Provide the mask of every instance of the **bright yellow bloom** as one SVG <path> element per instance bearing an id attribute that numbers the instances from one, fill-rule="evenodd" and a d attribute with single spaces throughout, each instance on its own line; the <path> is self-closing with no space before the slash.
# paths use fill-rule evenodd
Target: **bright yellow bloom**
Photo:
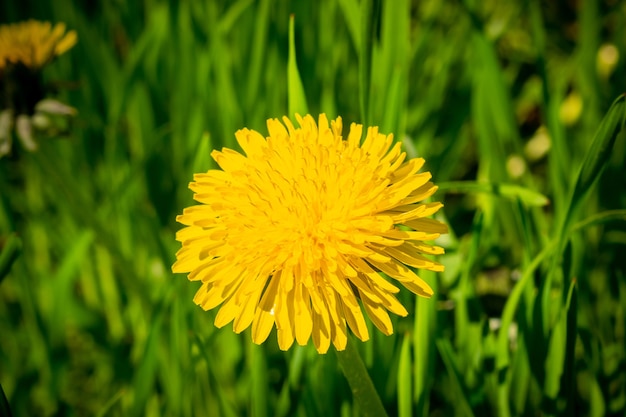
<path id="1" fill-rule="evenodd" d="M 187 274 L 190 280 L 203 282 L 193 301 L 207 311 L 222 304 L 214 323 L 219 328 L 232 321 L 237 334 L 252 325 L 252 339 L 258 345 L 266 339 L 275 324 L 280 348 L 286 351 L 295 341 L 304 346 L 311 336 L 317 350 L 324 354 L 332 342 L 338 351 L 345 349 L 348 327 L 364 342 L 369 336 L 361 306 L 378 329 L 388 335 L 394 332 L 388 311 L 404 317 L 408 313 L 394 295 L 400 291 L 389 279 L 395 280 L 419 296 L 430 297 L 433 290 L 408 267 L 442 271 L 443 266 L 427 258 L 423 254 L 442 254 L 442 248 L 424 243 L 448 231 L 443 223 L 427 218 L 442 207 L 442 203 L 419 203 L 437 191 L 428 172 L 418 173 L 425 161 L 421 158 L 405 161 L 406 156 L 391 135 L 381 135 L 376 127 L 368 129 L 365 141 L 361 145 L 362 125 L 352 124 L 347 139 L 343 141 L 341 117 L 329 124 L 326 115 L 319 116 L 319 129 L 312 116 L 297 117 L 300 128 L 295 128 L 288 118 L 267 120 L 269 138 L 249 129 L 238 130 L 236 137 L 246 156 L 230 149 L 212 152 L 212 156 L 222 169 L 195 175 L 191 187 L 199 204 L 186 209 L 176 220 L 188 227 L 177 232 L 177 240 L 183 242 L 172 271 Z"/>
<path id="2" fill-rule="evenodd" d="M 55 57 L 64 53 L 76 44 L 77 36 L 75 31 L 66 32 L 65 24 L 57 23 L 53 28 L 50 22 L 29 21 L 5 25 L 0 25 L 0 70 L 10 63 L 21 63 L 27 67 L 35 69 L 41 67 Z"/>

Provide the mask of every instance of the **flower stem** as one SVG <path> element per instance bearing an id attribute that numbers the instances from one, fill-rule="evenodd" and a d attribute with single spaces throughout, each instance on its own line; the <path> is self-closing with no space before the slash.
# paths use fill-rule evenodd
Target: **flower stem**
<path id="1" fill-rule="evenodd" d="M 383 417 L 387 415 L 380 398 L 375 388 L 364 364 L 357 350 L 349 337 L 347 343 L 345 350 L 336 352 L 340 366 L 349 384 L 353 394 L 354 401 L 359 407 L 362 416 L 367 417 Z"/>

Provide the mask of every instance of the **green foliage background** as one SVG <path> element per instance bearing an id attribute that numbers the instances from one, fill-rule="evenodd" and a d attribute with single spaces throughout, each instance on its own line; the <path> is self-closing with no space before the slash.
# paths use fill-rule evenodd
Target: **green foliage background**
<path id="1" fill-rule="evenodd" d="M 205 313 L 191 302 L 197 286 L 169 272 L 177 248 L 175 215 L 193 203 L 187 185 L 193 174 L 215 167 L 209 155 L 212 148 L 237 147 L 233 133 L 244 126 L 265 132 L 265 119 L 288 114 L 288 17 L 294 13 L 297 63 L 310 111 L 376 126 L 402 140 L 409 156 L 424 156 L 440 190 L 435 197 L 446 204 L 442 215 L 452 232 L 437 243 L 446 247 L 445 274 L 422 273 L 437 292 L 433 300 L 417 299 L 406 291 L 400 295 L 411 316 L 394 320 L 395 334 L 388 337 L 372 331 L 372 341 L 357 344 L 390 416 L 447 415 L 623 415 L 626 411 L 626 182 L 623 96 L 614 102 L 626 89 L 626 3 L 621 1 L 390 1 L 356 0 L 114 1 L 2 1 L 0 23 L 34 19 L 64 22 L 78 33 L 78 45 L 44 69 L 45 81 L 60 88 L 59 98 L 78 109 L 67 136 L 41 142 L 39 152 L 0 159 L 0 246 L 6 259 L 12 247 L 22 248 L 0 286 L 0 381 L 14 415 L 61 416 L 360 416 L 333 353 L 319 356 L 311 346 L 280 352 L 273 335 L 261 346 L 253 345 L 247 332 L 241 335 L 212 326 L 215 312 Z M 601 61 L 608 44 L 619 54 L 614 68 Z M 537 145 L 548 143 L 549 151 L 537 154 Z"/>

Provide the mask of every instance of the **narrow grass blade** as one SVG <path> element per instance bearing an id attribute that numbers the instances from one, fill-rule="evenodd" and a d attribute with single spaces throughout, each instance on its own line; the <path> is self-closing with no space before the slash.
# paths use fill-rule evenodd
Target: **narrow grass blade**
<path id="1" fill-rule="evenodd" d="M 370 122 L 381 127 L 384 132 L 394 132 L 399 139 L 405 134 L 406 114 L 409 79 L 410 40 L 411 36 L 410 12 L 411 6 L 407 0 L 397 0 L 393 2 L 383 2 L 382 7 L 382 15 L 380 47 L 376 49 L 374 60 L 376 64 L 373 68 L 372 93 L 381 98 L 370 104 L 378 117 L 373 118 Z"/>
<path id="2" fill-rule="evenodd" d="M 88 258 L 88 252 L 92 245 L 95 235 L 90 229 L 86 229 L 75 239 L 65 254 L 57 272 L 47 284 L 50 285 L 50 292 L 54 301 L 52 310 L 47 318 L 50 323 L 66 323 L 70 320 L 79 320 L 83 318 L 82 310 L 78 309 L 73 296 L 74 284 L 81 266 L 85 259 Z M 61 326 L 50 326 L 50 337 L 53 343 L 61 342 L 65 335 L 66 329 Z"/>
<path id="3" fill-rule="evenodd" d="M 246 93 L 246 106 L 248 111 L 251 112 L 255 105 L 259 89 L 259 85 L 263 74 L 263 64 L 266 57 L 268 29 L 270 21 L 271 0 L 263 0 L 257 6 L 255 22 L 255 28 L 253 34 L 252 45 L 250 49 L 251 53 L 251 59 L 248 74 Z"/>
<path id="4" fill-rule="evenodd" d="M 470 417 L 474 416 L 473 412 L 471 407 L 462 382 L 462 377 L 458 367 L 456 357 L 450 342 L 446 339 L 438 339 L 436 343 L 451 382 L 452 394 L 456 400 L 454 405 L 458 415 L 464 415 Z"/>
<path id="5" fill-rule="evenodd" d="M 359 4 L 356 0 L 339 0 L 339 5 L 342 11 L 350 34 L 355 48 L 358 51 L 360 51 L 361 45 L 361 35 L 362 37 L 360 17 Z"/>
<path id="6" fill-rule="evenodd" d="M 225 144 L 228 145 L 233 142 L 233 134 L 241 125 L 241 110 L 237 96 L 233 70 L 233 62 L 229 59 L 224 59 L 230 55 L 230 45 L 226 37 L 227 34 L 223 33 L 219 30 L 220 12 L 218 5 L 213 2 L 206 2 L 209 20 L 206 25 L 210 30 L 209 36 L 210 42 L 210 50 L 212 61 L 220 64 L 214 66 L 215 74 L 215 94 L 220 98 L 219 115 L 221 122 L 221 138 L 224 138 Z M 187 7 L 182 7 L 187 3 L 180 3 L 184 14 L 181 10 L 180 16 L 190 15 L 184 19 L 190 21 L 192 11 Z M 192 79 L 181 79 L 177 82 L 185 82 L 187 91 L 194 91 Z M 191 56 L 197 52 L 190 49 L 187 53 Z M 185 29 L 185 24 L 179 24 L 179 30 Z M 182 42 L 183 46 L 187 43 Z"/>
<path id="7" fill-rule="evenodd" d="M 438 191 L 454 193 L 486 193 L 512 200 L 518 200 L 530 207 L 541 207 L 546 205 L 550 202 L 547 197 L 540 193 L 515 184 L 466 181 L 457 181 L 453 182 L 443 182 L 438 184 Z"/>
<path id="8" fill-rule="evenodd" d="M 154 394 L 154 389 L 159 362 L 158 357 L 165 307 L 163 301 L 155 309 L 154 315 L 152 321 L 141 360 L 137 367 L 133 380 L 133 389 L 134 399 L 131 416 L 145 416 L 146 408 L 149 398 Z"/>
<path id="9" fill-rule="evenodd" d="M 624 132 L 624 127 L 626 123 L 626 94 L 623 94 L 615 100 L 601 123 L 583 162 L 575 182 L 569 208 L 567 211 L 563 229 L 567 228 L 575 214 L 575 210 L 593 187 L 598 179 L 609 160 L 613 147 L 620 132 Z M 565 230 L 561 230 L 562 234 L 568 232 Z"/>
<path id="10" fill-rule="evenodd" d="M 590 385 L 590 408 L 589 417 L 605 417 L 607 405 L 603 395 L 601 386 L 597 379 L 598 378 L 591 378 Z"/>
<path id="11" fill-rule="evenodd" d="M 548 415 L 559 415 L 564 411 L 559 409 L 558 395 L 561 388 L 562 377 L 572 372 L 570 371 L 566 372 L 567 366 L 573 367 L 573 363 L 569 364 L 566 363 L 566 357 L 574 352 L 568 352 L 568 348 L 573 349 L 574 345 L 568 347 L 567 343 L 568 339 L 568 331 L 572 326 L 572 320 L 575 329 L 575 312 L 570 314 L 570 309 L 576 309 L 576 301 L 575 290 L 576 282 L 572 281 L 569 288 L 567 300 L 561 311 L 560 317 L 552 332 L 549 345 L 548 354 L 546 360 L 546 375 L 544 385 L 544 391 L 546 399 L 544 406 Z"/>
<path id="12" fill-rule="evenodd" d="M 14 233 L 11 233 L 8 237 L 3 243 L 2 250 L 0 254 L 0 284 L 8 274 L 12 265 L 19 256 L 22 246 L 20 238 Z"/>
<path id="13" fill-rule="evenodd" d="M 399 361 L 397 387 L 398 385 L 398 392 L 397 396 L 398 400 L 398 417 L 411 417 L 413 405 L 412 402 L 412 390 L 411 386 L 412 376 L 412 367 L 410 351 L 411 338 L 406 334 L 403 338 Z"/>
<path id="14" fill-rule="evenodd" d="M 614 221 L 626 221 L 626 210 L 621 209 L 619 210 L 611 210 L 598 213 L 583 220 L 575 224 L 572 228 L 572 233 L 573 233 L 586 228 L 589 227 Z"/>
<path id="15" fill-rule="evenodd" d="M 515 353 L 515 357 L 511 366 L 512 369 L 510 386 L 515 387 L 516 388 L 511 390 L 511 400 L 514 412 L 513 415 L 523 415 L 525 410 L 529 408 L 527 404 L 528 402 L 528 394 L 531 378 L 531 374 L 529 364 L 529 354 L 526 339 L 519 337 L 517 343 L 517 349 Z M 497 393 L 497 389 L 493 391 Z"/>
<path id="16" fill-rule="evenodd" d="M 549 80 L 545 54 L 546 36 L 542 15 L 540 1 L 534 0 L 530 0 L 528 4 L 532 35 L 536 53 L 536 63 L 539 74 L 542 80 L 541 86 L 543 99 L 541 103 L 543 113 L 543 117 L 546 122 L 551 139 L 553 148 L 550 154 L 550 158 L 549 173 L 553 191 L 554 198 L 557 205 L 561 203 L 565 194 L 565 181 L 568 177 L 568 164 L 570 157 L 570 150 L 564 140 L 564 129 L 558 117 L 558 104 L 551 93 L 551 85 Z M 560 210 L 560 205 L 555 208 Z"/>
<path id="17" fill-rule="evenodd" d="M 213 161 L 211 157 L 211 152 L 212 148 L 211 139 L 209 132 L 205 132 L 202 136 L 200 140 L 196 151 L 194 156 L 194 160 L 192 165 L 193 169 L 192 173 L 198 173 L 205 172 L 213 166 Z"/>
<path id="18" fill-rule="evenodd" d="M 289 374 L 282 387 L 276 407 L 275 413 L 276 417 L 284 417 L 292 414 L 294 404 L 298 403 L 298 397 L 293 395 L 300 391 L 301 382 L 303 370 L 306 363 L 306 347 L 297 346 L 292 349 L 292 355 L 289 361 Z"/>
<path id="19" fill-rule="evenodd" d="M 560 265 L 562 256 L 568 241 L 568 236 L 574 220 L 583 201 L 594 186 L 610 158 L 610 154 L 617 139 L 624 130 L 624 126 L 626 122 L 626 94 L 622 94 L 613 103 L 600 125 L 594 137 L 591 145 L 583 161 L 574 183 L 566 209 L 562 211 L 556 235 L 558 247 L 557 252 L 553 258 L 550 269 L 542 285 L 541 294 L 541 302 L 544 336 L 548 333 L 553 310 L 552 311 L 551 289 Z"/>
<path id="20" fill-rule="evenodd" d="M 415 397 L 417 402 L 416 409 L 417 415 L 428 415 L 431 388 L 434 378 L 433 372 L 434 366 L 436 332 L 435 331 L 437 316 L 435 300 L 418 297 L 416 301 L 416 313 L 413 342 L 414 350 L 414 384 Z M 437 293 L 437 280 L 433 271 L 423 271 L 420 275 L 430 283 L 434 292 Z"/>
<path id="21" fill-rule="evenodd" d="M 472 337 L 473 333 L 472 331 L 474 326 L 470 321 L 468 306 L 468 300 L 475 295 L 473 283 L 471 283 L 472 269 L 476 264 L 476 260 L 478 255 L 483 229 L 483 215 L 481 211 L 477 211 L 472 226 L 472 237 L 468 254 L 461 273 L 458 288 L 454 293 L 453 297 L 456 303 L 455 314 L 455 347 L 464 352 L 468 352 L 470 356 L 475 352 L 474 348 L 477 341 Z"/>
<path id="22" fill-rule="evenodd" d="M 195 342 L 199 350 L 201 356 L 206 363 L 207 375 L 207 383 L 215 392 L 215 396 L 219 405 L 219 409 L 216 415 L 227 417 L 237 417 L 238 415 L 234 405 L 229 400 L 220 382 L 215 374 L 216 365 L 214 362 L 214 356 L 209 354 L 211 346 L 203 340 L 203 339 L 198 333 L 194 333 Z"/>
<path id="23" fill-rule="evenodd" d="M 267 372 L 266 358 L 263 346 L 259 346 L 248 342 L 248 350 L 247 354 L 248 368 L 250 371 L 251 399 L 251 417 L 268 417 L 268 404 L 267 400 L 269 395 L 268 388 L 269 384 Z"/>
<path id="24" fill-rule="evenodd" d="M 564 212 L 557 235 L 560 241 L 560 254 L 565 247 L 567 241 L 566 236 L 577 213 L 577 209 L 593 187 L 600 176 L 609 158 L 617 138 L 624 129 L 626 122 L 626 94 L 623 94 L 615 100 L 601 123 L 576 177 L 569 201 L 568 209 Z"/>
<path id="25" fill-rule="evenodd" d="M 289 117 L 291 118 L 297 113 L 304 116 L 304 115 L 308 114 L 308 107 L 304 88 L 300 76 L 297 65 L 295 41 L 295 18 L 291 14 L 289 22 L 289 53 L 287 73 L 288 77 L 288 99 Z"/>
<path id="26" fill-rule="evenodd" d="M 12 417 L 12 415 L 9 404 L 1 384 L 0 385 L 0 416 L 5 417 Z"/>
<path id="27" fill-rule="evenodd" d="M 359 56 L 359 86 L 360 102 L 362 123 L 366 126 L 371 125 L 371 119 L 370 96 L 372 72 L 372 60 L 376 30 L 376 23 L 378 18 L 380 7 L 380 0 L 364 0 L 361 4 L 361 30 Z"/>
<path id="28" fill-rule="evenodd" d="M 575 405 L 568 399 L 575 398 L 576 392 L 576 385 L 575 352 L 577 337 L 577 333 L 578 297 L 578 289 L 576 280 L 572 280 L 568 294 L 566 305 L 566 328 L 565 353 L 563 371 L 560 383 L 560 389 L 559 396 L 565 401 L 565 415 L 575 415 Z"/>
<path id="29" fill-rule="evenodd" d="M 104 404 L 96 416 L 97 417 L 106 417 L 111 410 L 122 398 L 126 392 L 126 390 L 125 389 L 121 389 L 111 397 L 111 399 Z"/>
<path id="30" fill-rule="evenodd" d="M 509 392 L 510 388 L 508 384 L 510 369 L 509 338 L 508 329 L 513 321 L 516 310 L 526 286 L 530 284 L 534 275 L 534 272 L 548 256 L 554 251 L 556 244 L 552 243 L 545 247 L 533 260 L 526 268 L 521 279 L 517 283 L 511 292 L 503 310 L 500 331 L 497 336 L 496 369 L 498 373 L 498 396 L 497 408 L 499 416 L 510 416 L 509 397 Z"/>

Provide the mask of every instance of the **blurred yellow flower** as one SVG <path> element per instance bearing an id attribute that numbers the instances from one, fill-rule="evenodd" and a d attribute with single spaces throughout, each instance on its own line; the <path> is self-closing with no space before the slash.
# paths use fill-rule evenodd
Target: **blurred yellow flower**
<path id="1" fill-rule="evenodd" d="M 33 151 L 37 149 L 37 138 L 55 135 L 59 130 L 57 124 L 65 117 L 74 115 L 77 110 L 57 100 L 46 98 L 48 89 L 43 83 L 41 73 L 42 68 L 57 56 L 62 54 L 75 45 L 77 41 L 76 31 L 66 32 L 65 24 L 57 23 L 54 27 L 48 22 L 30 21 L 4 25 L 0 25 L 0 158 L 11 153 L 13 148 L 13 129 L 24 150 Z"/>
<path id="2" fill-rule="evenodd" d="M 64 53 L 76 44 L 77 36 L 75 31 L 66 32 L 65 24 L 59 22 L 53 27 L 50 22 L 30 21 L 4 25 L 0 25 L 0 70 L 10 63 L 16 64 L 20 63 L 30 68 L 40 68 L 55 57 Z"/>
<path id="3" fill-rule="evenodd" d="M 392 135 L 379 134 L 377 127 L 368 128 L 365 140 L 361 145 L 362 125 L 352 124 L 347 139 L 343 140 L 341 117 L 331 122 L 322 113 L 317 124 L 312 116 L 296 117 L 300 127 L 295 127 L 288 118 L 267 120 L 269 138 L 253 130 L 243 129 L 236 132 L 236 139 L 246 155 L 227 148 L 211 153 L 221 169 L 195 175 L 190 187 L 199 204 L 185 209 L 176 220 L 187 226 L 176 234 L 182 245 L 172 269 L 176 273 L 187 273 L 190 280 L 203 282 L 193 300 L 206 311 L 222 304 L 214 323 L 219 328 L 232 321 L 237 334 L 252 325 L 252 340 L 258 344 L 264 342 L 275 325 L 277 329 L 279 347 L 286 351 L 295 341 L 304 346 L 311 337 L 317 350 L 324 354 L 332 343 L 338 351 L 346 347 L 348 326 L 359 339 L 366 341 L 369 336 L 361 305 L 375 326 L 388 336 L 394 331 L 387 311 L 403 316 L 409 314 L 393 294 L 400 292 L 393 279 L 417 295 L 430 298 L 433 290 L 410 267 L 443 272 L 443 266 L 424 256 L 442 254 L 443 248 L 423 243 L 447 232 L 447 225 L 428 217 L 443 207 L 439 202 L 421 203 L 436 191 L 429 172 L 418 173 L 425 161 L 421 158 L 407 160 L 399 142 L 394 144 Z"/>

